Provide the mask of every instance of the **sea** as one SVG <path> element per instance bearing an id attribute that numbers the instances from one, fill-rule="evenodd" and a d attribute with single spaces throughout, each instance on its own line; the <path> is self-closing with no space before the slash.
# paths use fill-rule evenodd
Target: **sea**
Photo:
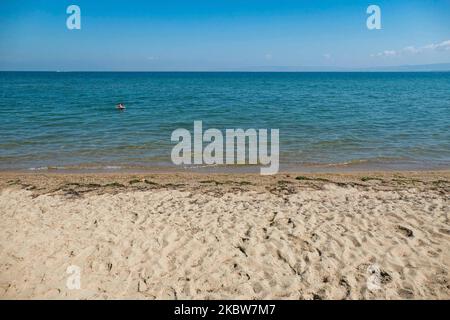
<path id="1" fill-rule="evenodd" d="M 220 166 L 208 165 L 175 166 L 171 160 L 171 152 L 176 143 L 170 140 L 172 132 L 180 127 L 192 131 L 194 121 L 202 121 L 204 130 L 211 128 L 220 129 L 279 129 L 280 171 L 412 170 L 433 170 L 450 169 L 450 72 L 201 72 L 0 72 L 0 170 L 55 171 L 197 170 L 220 171 L 247 170 L 247 166 L 224 165 Z M 124 103 L 126 111 L 116 110 L 117 103 Z"/>

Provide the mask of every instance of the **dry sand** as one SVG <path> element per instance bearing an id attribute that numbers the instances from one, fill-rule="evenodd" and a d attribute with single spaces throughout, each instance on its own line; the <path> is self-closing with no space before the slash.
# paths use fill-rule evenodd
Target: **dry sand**
<path id="1" fill-rule="evenodd" d="M 135 298 L 142 299 L 220 299 L 446 299 L 450 299 L 450 226 L 449 222 L 450 171 L 437 172 L 336 174 L 307 175 L 283 174 L 272 177 L 262 177 L 257 175 L 207 174 L 38 174 L 0 173 L 0 298 L 89 299 Z M 67 268 L 73 264 L 81 269 L 81 289 L 67 289 Z"/>

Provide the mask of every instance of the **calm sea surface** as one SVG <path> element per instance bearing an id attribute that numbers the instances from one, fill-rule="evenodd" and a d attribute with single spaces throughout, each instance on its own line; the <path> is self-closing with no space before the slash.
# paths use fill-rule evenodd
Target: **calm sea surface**
<path id="1" fill-rule="evenodd" d="M 170 141 L 171 132 L 179 127 L 193 131 L 193 120 L 203 120 L 203 129 L 250 128 L 280 128 L 280 169 L 310 169 L 327 170 L 331 168 L 414 169 L 450 169 L 450 73 L 21 73 L 0 72 L 0 170 L 22 169 L 41 170 L 52 168 L 118 169 L 144 167 L 171 167 L 170 152 L 175 143 Z M 125 112 L 117 111 L 114 105 L 122 101 L 127 107 Z"/>

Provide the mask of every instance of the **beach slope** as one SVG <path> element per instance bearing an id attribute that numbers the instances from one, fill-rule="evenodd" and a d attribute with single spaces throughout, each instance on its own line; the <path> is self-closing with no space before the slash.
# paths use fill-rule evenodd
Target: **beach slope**
<path id="1" fill-rule="evenodd" d="M 0 181 L 0 298 L 87 299 L 135 298 L 140 299 L 422 299 L 450 299 L 450 226 L 449 219 L 450 171 L 437 172 L 326 174 L 282 174 L 274 176 L 215 174 L 44 174 L 1 173 Z M 80 289 L 70 287 L 74 268 L 80 269 Z"/>

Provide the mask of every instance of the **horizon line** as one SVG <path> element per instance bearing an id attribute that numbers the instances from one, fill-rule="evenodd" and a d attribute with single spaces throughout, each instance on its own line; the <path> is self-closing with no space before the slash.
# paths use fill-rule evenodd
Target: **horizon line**
<path id="1" fill-rule="evenodd" d="M 7 69 L 0 69 L 0 72 L 55 72 L 59 73 L 70 72 L 162 72 L 160 73 L 169 72 L 252 72 L 256 73 L 260 72 L 295 73 L 334 72 L 338 73 L 341 72 L 443 72 L 450 71 L 450 62 L 440 62 L 438 63 L 427 64 L 405 65 L 377 66 L 369 67 L 368 66 L 362 67 L 316 66 L 253 66 L 234 68 L 219 68 L 203 69 L 199 68 L 187 69 L 167 69 L 163 68 L 159 69 L 137 70 L 94 69 L 88 70 L 78 69 L 67 70 L 61 69 L 33 69 L 29 70 Z"/>
<path id="2" fill-rule="evenodd" d="M 430 72 L 450 72 L 450 69 L 444 69 L 442 70 L 290 70 L 219 70 L 63 70 L 65 71 L 57 70 L 0 70 L 0 73 L 26 73 L 24 72 L 33 73 L 406 73 L 419 72 L 423 73 Z"/>

